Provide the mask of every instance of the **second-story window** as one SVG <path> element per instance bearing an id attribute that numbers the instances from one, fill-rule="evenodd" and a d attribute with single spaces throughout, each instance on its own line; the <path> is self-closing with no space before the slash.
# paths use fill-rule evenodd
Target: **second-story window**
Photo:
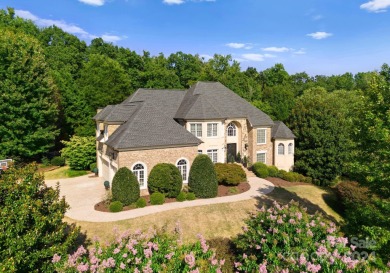
<path id="1" fill-rule="evenodd" d="M 215 137 L 219 134 L 217 134 L 218 130 L 218 124 L 216 123 L 208 123 L 207 126 L 207 137 Z"/>
<path id="2" fill-rule="evenodd" d="M 202 124 L 200 123 L 191 123 L 190 126 L 190 132 L 197 137 L 202 137 Z"/>
<path id="3" fill-rule="evenodd" d="M 257 144 L 266 144 L 266 129 L 257 129 Z"/>
<path id="4" fill-rule="evenodd" d="M 236 127 L 233 123 L 229 123 L 227 127 L 227 135 L 230 136 L 236 136 Z"/>

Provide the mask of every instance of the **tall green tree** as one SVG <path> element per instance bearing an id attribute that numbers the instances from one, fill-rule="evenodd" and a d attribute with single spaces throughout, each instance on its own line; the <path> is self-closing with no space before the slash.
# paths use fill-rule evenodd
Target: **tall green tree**
<path id="1" fill-rule="evenodd" d="M 323 88 L 317 87 L 305 91 L 303 95 L 297 99 L 291 115 L 289 126 L 297 137 L 296 141 L 295 160 L 295 170 L 313 178 L 316 183 L 322 185 L 328 185 L 338 176 L 342 175 L 345 171 L 346 163 L 350 160 L 354 145 L 350 133 L 353 128 L 352 112 L 353 106 L 359 104 L 359 96 L 348 93 L 344 91 L 329 93 Z"/>
<path id="2" fill-rule="evenodd" d="M 79 233 L 79 229 L 74 226 L 69 226 L 63 219 L 65 213 L 68 208 L 68 204 L 65 201 L 64 197 L 59 198 L 59 188 L 54 189 L 45 185 L 43 175 L 36 173 L 36 165 L 29 165 L 24 168 L 20 169 L 11 168 L 0 177 L 0 271 L 5 272 L 55 272 L 52 263 L 52 257 L 56 254 L 66 257 L 67 253 L 73 246 Z"/>
<path id="3" fill-rule="evenodd" d="M 35 159 L 53 147 L 55 138 L 58 134 L 56 127 L 56 123 L 58 112 L 57 106 L 58 98 L 53 85 L 52 81 L 48 75 L 48 68 L 46 64 L 42 48 L 36 39 L 21 32 L 17 32 L 3 27 L 0 27 L 0 73 L 0 152 L 2 156 L 19 158 L 24 160 Z"/>

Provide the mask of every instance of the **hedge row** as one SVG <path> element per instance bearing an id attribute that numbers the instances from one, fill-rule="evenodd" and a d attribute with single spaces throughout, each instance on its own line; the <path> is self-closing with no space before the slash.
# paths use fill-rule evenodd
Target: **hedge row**
<path id="1" fill-rule="evenodd" d="M 279 170 L 276 166 L 267 166 L 266 164 L 259 162 L 257 162 L 252 165 L 252 170 L 256 175 L 257 176 L 261 178 L 272 177 L 278 177 L 287 181 L 292 182 L 301 182 L 312 183 L 312 179 L 309 177 L 305 177 L 304 175 L 294 172 L 288 172 L 283 170 Z"/>

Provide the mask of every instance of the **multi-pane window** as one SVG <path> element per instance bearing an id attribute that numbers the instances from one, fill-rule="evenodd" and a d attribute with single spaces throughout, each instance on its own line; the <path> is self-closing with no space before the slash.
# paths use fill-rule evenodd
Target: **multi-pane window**
<path id="1" fill-rule="evenodd" d="M 257 129 L 257 144 L 266 144 L 266 129 Z"/>
<path id="2" fill-rule="evenodd" d="M 204 152 L 202 150 L 198 150 L 198 154 L 202 154 Z"/>
<path id="3" fill-rule="evenodd" d="M 230 136 L 236 136 L 236 127 L 233 123 L 229 123 L 227 127 L 227 135 Z"/>
<path id="4" fill-rule="evenodd" d="M 190 132 L 197 137 L 202 137 L 202 124 L 200 123 L 191 123 L 190 126 Z"/>
<path id="5" fill-rule="evenodd" d="M 284 155 L 285 151 L 285 147 L 284 144 L 280 143 L 279 145 L 278 143 L 278 155 Z"/>
<path id="6" fill-rule="evenodd" d="M 291 142 L 288 146 L 288 154 L 293 154 L 293 145 Z"/>
<path id="7" fill-rule="evenodd" d="M 217 136 L 218 124 L 216 123 L 208 123 L 207 126 L 207 136 L 210 137 L 215 137 Z"/>
<path id="8" fill-rule="evenodd" d="M 133 168 L 132 173 L 136 176 L 138 181 L 141 188 L 145 186 L 145 169 L 143 165 L 141 164 L 136 164 Z"/>
<path id="9" fill-rule="evenodd" d="M 257 159 L 256 157 L 257 162 L 261 162 L 265 164 L 266 164 L 266 153 L 264 152 L 261 152 L 257 153 Z"/>
<path id="10" fill-rule="evenodd" d="M 182 176 L 182 180 L 185 181 L 187 181 L 187 164 L 186 160 L 183 159 L 179 161 L 178 160 L 177 167 L 179 170 Z"/>
<path id="11" fill-rule="evenodd" d="M 209 149 L 211 150 L 207 150 L 207 155 L 209 156 L 213 163 L 217 163 L 218 161 L 218 150 L 216 149 Z"/>

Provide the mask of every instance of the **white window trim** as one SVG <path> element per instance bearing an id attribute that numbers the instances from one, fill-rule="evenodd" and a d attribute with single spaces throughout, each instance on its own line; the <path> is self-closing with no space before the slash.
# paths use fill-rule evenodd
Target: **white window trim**
<path id="1" fill-rule="evenodd" d="M 218 138 L 219 134 L 219 125 L 218 127 L 219 123 L 217 122 L 210 122 L 206 123 L 206 137 L 209 138 Z M 211 124 L 216 124 L 217 128 L 216 129 L 216 136 L 208 136 L 208 125 Z"/>
<path id="2" fill-rule="evenodd" d="M 260 154 L 264 154 L 265 156 L 265 160 L 263 161 L 266 161 L 262 163 L 266 164 L 267 162 L 267 151 L 263 150 L 261 151 L 257 151 L 256 154 L 256 162 L 260 162 L 262 161 L 257 161 L 257 155 Z"/>
<path id="3" fill-rule="evenodd" d="M 257 133 L 256 137 L 256 141 L 258 145 L 267 144 L 267 129 L 265 128 L 257 128 L 256 135 Z M 265 136 L 264 141 L 263 143 L 258 142 L 259 136 L 259 131 L 262 130 L 265 132 Z"/>
<path id="4" fill-rule="evenodd" d="M 293 143 L 289 143 L 288 146 L 288 154 L 294 154 L 294 144 Z"/>
<path id="5" fill-rule="evenodd" d="M 191 126 L 194 125 L 195 125 L 195 134 L 193 134 L 195 136 L 199 138 L 202 138 L 203 136 L 203 128 L 202 123 L 198 122 L 192 122 L 190 123 L 189 124 L 189 130 L 192 134 L 191 129 Z M 199 137 L 198 132 L 198 126 L 200 126 L 200 131 L 201 135 Z"/>
<path id="6" fill-rule="evenodd" d="M 236 137 L 237 135 L 237 126 L 232 122 L 231 122 L 227 125 L 226 130 L 227 137 Z M 233 130 L 234 134 L 234 135 L 229 136 L 229 131 L 230 127 Z"/>
<path id="7" fill-rule="evenodd" d="M 213 163 L 218 163 L 219 151 L 219 149 L 215 148 L 210 148 L 206 150 L 207 157 L 208 156 L 209 156 Z M 209 151 L 213 151 L 215 150 L 216 152 L 216 161 L 214 162 L 212 157 L 210 157 L 209 152 Z"/>
<path id="8" fill-rule="evenodd" d="M 189 171 L 190 171 L 189 160 L 187 158 L 181 157 L 183 158 L 179 158 L 176 162 L 175 166 L 177 167 L 178 166 L 178 162 L 182 160 L 186 161 L 186 168 L 187 166 L 186 175 L 186 180 L 183 180 L 183 183 L 188 183 Z"/>
<path id="9" fill-rule="evenodd" d="M 285 147 L 284 143 L 279 143 L 277 147 L 277 154 L 280 155 L 285 155 L 286 154 Z M 280 147 L 283 146 L 283 153 L 280 153 L 279 148 Z"/>
<path id="10" fill-rule="evenodd" d="M 142 188 L 140 185 L 140 189 L 147 189 L 147 185 L 148 177 L 147 167 L 146 163 L 138 161 L 134 163 L 131 167 L 130 171 L 133 172 L 133 170 L 134 166 L 138 164 L 142 164 L 144 167 L 144 185 Z M 138 180 L 138 176 L 137 179 L 137 181 L 139 184 Z"/>

